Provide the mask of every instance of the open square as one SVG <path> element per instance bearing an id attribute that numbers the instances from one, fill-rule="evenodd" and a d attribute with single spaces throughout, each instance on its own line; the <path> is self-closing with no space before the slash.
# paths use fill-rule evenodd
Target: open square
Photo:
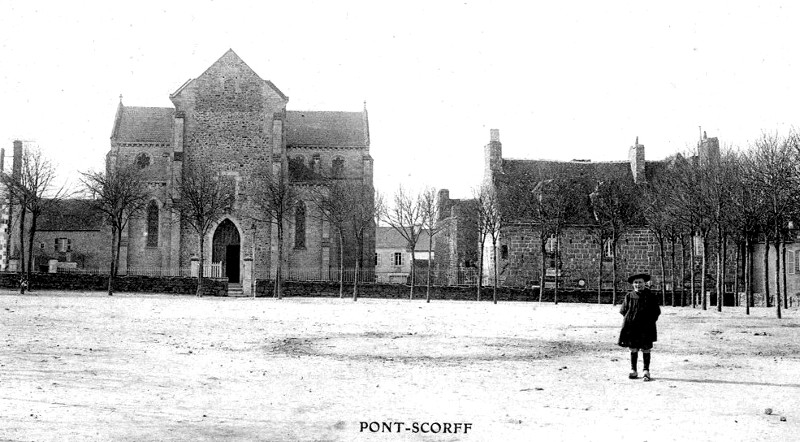
<path id="1" fill-rule="evenodd" d="M 743 308 L 727 308 L 723 311 L 663 307 L 652 362 L 653 383 L 628 379 L 628 351 L 615 345 L 622 318 L 612 305 L 467 302 L 369 299 L 307 298 L 201 298 L 158 295 L 44 292 L 21 296 L 6 291 L 0 297 L 3 342 L 0 359 L 0 440 L 288 440 L 651 440 L 789 440 L 800 433 L 800 340 L 800 317 L 796 308 L 787 309 L 782 320 L 775 319 L 773 309 L 756 308 L 746 317 Z M 455 433 L 443 424 L 470 423 L 472 428 Z"/>

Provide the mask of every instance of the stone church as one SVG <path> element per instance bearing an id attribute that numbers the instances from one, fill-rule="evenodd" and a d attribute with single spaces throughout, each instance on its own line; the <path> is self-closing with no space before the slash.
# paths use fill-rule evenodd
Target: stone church
<path id="1" fill-rule="evenodd" d="M 226 215 L 215 223 L 205 240 L 204 262 L 216 264 L 231 284 L 242 283 L 247 293 L 249 278 L 268 279 L 275 273 L 277 250 L 276 230 L 247 197 L 255 172 L 266 164 L 273 175 L 284 170 L 302 202 L 295 206 L 285 234 L 286 268 L 288 274 L 307 279 L 326 279 L 338 266 L 339 253 L 334 231 L 318 214 L 309 196 L 325 183 L 320 176 L 361 181 L 372 188 L 373 174 L 367 110 L 356 112 L 287 110 L 288 97 L 271 82 L 261 78 L 233 50 L 229 50 L 197 78 L 187 81 L 169 97 L 175 107 L 130 107 L 120 102 L 115 117 L 107 161 L 110 166 L 135 162 L 142 170 L 154 195 L 145 215 L 131 222 L 122 244 L 121 269 L 157 268 L 171 275 L 189 267 L 199 251 L 197 234 L 170 208 L 185 163 L 194 158 L 203 159 L 218 168 L 221 177 L 235 184 L 235 202 Z M 367 237 L 362 256 L 367 271 L 373 265 L 374 227 Z M 345 267 L 353 267 L 355 256 L 346 246 Z"/>

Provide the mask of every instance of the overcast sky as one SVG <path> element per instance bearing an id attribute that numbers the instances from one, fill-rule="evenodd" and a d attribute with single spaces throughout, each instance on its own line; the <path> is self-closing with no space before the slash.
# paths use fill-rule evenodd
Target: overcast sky
<path id="1" fill-rule="evenodd" d="M 724 145 L 744 146 L 763 131 L 787 131 L 798 123 L 800 105 L 800 9 L 792 2 L 703 2 L 520 2 L 433 2 L 171 1 L 103 2 L 41 2 L 0 0 L 0 142 L 9 152 L 14 138 L 30 141 L 56 162 L 63 177 L 74 179 L 78 170 L 101 169 L 120 93 L 125 105 L 169 107 L 169 96 L 188 79 L 197 77 L 231 47 L 263 78 L 270 80 L 290 98 L 288 109 L 359 111 L 367 101 L 377 187 L 390 194 L 400 182 L 451 189 L 451 197 L 466 197 L 482 177 L 483 147 L 489 140 L 489 128 L 499 128 L 505 158 L 624 160 L 637 135 L 646 148 L 647 159 L 656 160 L 696 145 L 700 127 Z"/>

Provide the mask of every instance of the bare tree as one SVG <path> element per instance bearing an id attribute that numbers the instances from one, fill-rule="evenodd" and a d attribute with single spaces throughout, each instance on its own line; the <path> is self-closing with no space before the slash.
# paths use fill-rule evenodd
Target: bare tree
<path id="1" fill-rule="evenodd" d="M 483 254 L 485 250 L 483 244 L 487 237 L 491 239 L 492 245 L 493 288 L 493 303 L 497 304 L 497 288 L 499 281 L 498 275 L 497 246 L 501 231 L 504 226 L 500 211 L 500 202 L 497 193 L 493 187 L 485 184 L 481 189 L 477 197 L 477 204 L 476 208 L 478 212 L 479 224 L 481 231 L 482 242 L 481 249 L 481 266 L 483 266 Z"/>
<path id="2" fill-rule="evenodd" d="M 376 193 L 371 183 L 359 180 L 349 181 L 349 194 L 352 202 L 350 204 L 352 208 L 348 221 L 353 233 L 355 252 L 356 251 L 353 293 L 353 300 L 357 301 L 359 294 L 359 273 L 363 267 L 365 245 L 369 234 L 375 232 L 376 221 L 381 213 L 385 213 L 383 197 Z M 412 279 L 412 295 L 413 293 L 413 277 Z"/>
<path id="3" fill-rule="evenodd" d="M 426 302 L 430 302 L 431 273 L 431 269 L 433 261 L 432 253 L 434 236 L 447 227 L 447 222 L 440 217 L 439 207 L 436 190 L 429 187 L 422 191 L 420 203 L 423 217 L 423 227 L 427 230 L 429 235 L 428 254 L 428 262 L 426 280 Z"/>
<path id="4" fill-rule="evenodd" d="M 749 164 L 755 166 L 747 169 L 747 178 L 762 195 L 767 204 L 767 209 L 771 226 L 764 226 L 765 233 L 771 230 L 771 235 L 775 245 L 775 252 L 776 316 L 781 319 L 780 284 L 780 245 L 783 240 L 783 234 L 791 213 L 792 207 L 798 203 L 798 187 L 800 187 L 800 178 L 796 169 L 798 146 L 792 137 L 784 139 L 776 135 L 765 133 L 751 145 Z M 765 278 L 765 287 L 769 285 L 768 278 Z"/>
<path id="5" fill-rule="evenodd" d="M 476 300 L 481 302 L 482 293 L 485 246 L 489 233 L 489 227 L 486 222 L 486 217 L 484 211 L 484 206 L 486 186 L 482 186 L 472 190 L 473 198 L 465 207 L 465 214 L 467 219 L 472 219 L 475 223 L 474 227 L 477 233 L 478 245 L 479 250 L 478 257 L 478 275 L 476 279 Z"/>
<path id="6" fill-rule="evenodd" d="M 107 222 L 111 227 L 111 255 L 110 270 L 108 282 L 108 296 L 113 295 L 113 280 L 118 275 L 119 256 L 123 232 L 131 219 L 140 215 L 146 209 L 150 195 L 139 169 L 134 163 L 117 167 L 109 167 L 107 172 L 82 172 L 81 182 L 85 191 L 92 196 L 92 205 L 98 212 L 102 213 Z"/>
<path id="7" fill-rule="evenodd" d="M 639 208 L 637 204 L 639 189 L 634 185 L 631 175 L 627 169 L 608 168 L 603 170 L 598 170 L 597 185 L 595 191 L 589 196 L 596 220 L 602 225 L 606 225 L 611 243 L 612 261 L 612 304 L 616 304 L 617 294 L 617 244 L 626 227 L 636 223 L 639 217 Z"/>
<path id="8" fill-rule="evenodd" d="M 420 195 L 410 195 L 401 185 L 394 194 L 392 207 L 384 207 L 382 220 L 390 226 L 402 236 L 406 242 L 406 245 L 411 254 L 410 299 L 413 299 L 416 275 L 415 266 L 415 249 L 423 227 L 424 217 L 422 206 L 422 199 Z"/>
<path id="9" fill-rule="evenodd" d="M 183 221 L 197 233 L 199 241 L 199 267 L 196 296 L 201 296 L 203 288 L 205 239 L 211 228 L 223 215 L 229 211 L 233 203 L 234 196 L 231 188 L 224 183 L 215 168 L 206 161 L 198 159 L 184 161 L 182 173 L 176 188 L 176 195 L 172 197 L 172 210 L 178 213 Z"/>
<path id="10" fill-rule="evenodd" d="M 338 274 L 339 286 L 339 297 L 343 299 L 344 288 L 345 252 L 345 236 L 347 228 L 347 223 L 353 209 L 353 204 L 352 193 L 347 181 L 342 180 L 330 179 L 326 186 L 318 186 L 313 193 L 312 198 L 313 202 L 322 221 L 327 223 L 335 230 L 339 243 L 339 270 Z"/>
<path id="11" fill-rule="evenodd" d="M 25 148 L 22 153 L 19 171 L 13 171 L 11 175 L 3 173 L 2 180 L 9 193 L 12 203 L 18 206 L 20 211 L 19 230 L 20 256 L 21 270 L 30 289 L 33 260 L 33 245 L 39 217 L 46 210 L 63 199 L 66 195 L 65 186 L 57 187 L 54 183 L 56 176 L 56 170 L 53 164 L 37 149 Z M 27 226 L 29 232 L 25 239 L 26 215 L 30 215 L 30 222 Z M 25 253 L 25 243 L 26 239 L 28 244 L 27 263 Z M 20 290 L 25 290 L 23 285 Z"/>
<path id="12" fill-rule="evenodd" d="M 286 172 L 281 168 L 273 171 L 267 162 L 255 169 L 253 176 L 254 184 L 251 188 L 251 198 L 256 207 L 260 209 L 261 217 L 253 217 L 258 221 L 272 224 L 276 227 L 277 255 L 276 271 L 273 289 L 273 296 L 282 299 L 285 259 L 284 241 L 287 225 L 293 212 L 297 208 L 299 200 L 297 193 L 289 182 Z"/>

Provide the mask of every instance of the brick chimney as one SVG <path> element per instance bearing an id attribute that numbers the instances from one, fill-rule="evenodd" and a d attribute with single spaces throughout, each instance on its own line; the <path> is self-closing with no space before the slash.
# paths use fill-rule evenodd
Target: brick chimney
<path id="1" fill-rule="evenodd" d="M 637 137 L 634 145 L 629 148 L 629 160 L 634 181 L 637 184 L 646 183 L 645 154 L 645 146 L 638 143 L 638 137 Z"/>
<path id="2" fill-rule="evenodd" d="M 15 140 L 13 143 L 13 148 L 12 171 L 12 176 L 18 176 L 21 171 L 21 160 L 23 147 L 23 143 L 19 140 Z"/>
<path id="3" fill-rule="evenodd" d="M 445 218 L 450 215 L 450 206 L 449 189 L 439 189 L 437 197 L 437 205 L 438 219 L 440 220 Z"/>
<path id="4" fill-rule="evenodd" d="M 490 142 L 485 147 L 485 167 L 486 175 L 488 176 L 490 172 L 502 172 L 502 145 L 499 138 L 499 129 L 490 129 Z"/>

